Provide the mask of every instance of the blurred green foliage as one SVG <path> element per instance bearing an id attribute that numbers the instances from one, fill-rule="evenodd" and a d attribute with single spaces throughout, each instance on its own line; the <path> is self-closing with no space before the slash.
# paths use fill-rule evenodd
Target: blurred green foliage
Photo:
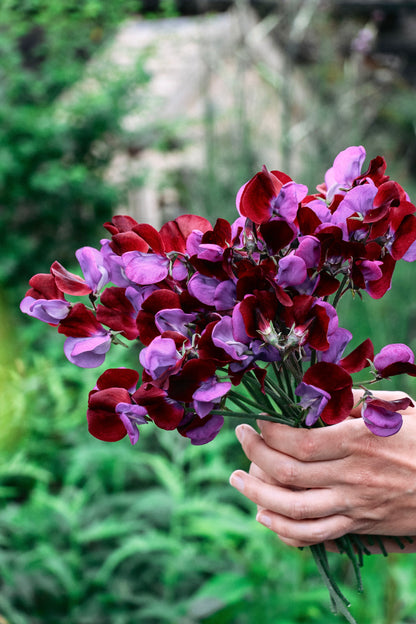
<path id="1" fill-rule="evenodd" d="M 3 0 L 0 7 L 0 148 L 0 226 L 2 233 L 0 261 L 0 286 L 22 285 L 35 271 L 47 271 L 58 250 L 62 261 L 73 258 L 74 249 L 79 245 L 91 243 L 97 231 L 97 224 L 109 218 L 120 196 L 103 177 L 103 173 L 118 146 L 124 142 L 121 120 L 131 105 L 131 99 L 147 78 L 141 62 L 137 67 L 111 73 L 105 63 L 96 62 L 87 77 L 88 83 L 75 94 L 68 93 L 75 83 L 84 78 L 86 61 L 103 50 L 118 24 L 138 6 L 131 0 L 103 3 L 95 0 L 51 2 L 47 0 Z"/>
<path id="2" fill-rule="evenodd" d="M 330 613 L 327 594 L 307 550 L 298 552 L 279 544 L 273 534 L 255 522 L 253 507 L 227 484 L 230 472 L 237 466 L 247 467 L 229 423 L 213 443 L 198 449 L 174 432 L 155 431 L 150 425 L 142 428 L 138 446 L 133 448 L 126 439 L 111 445 L 88 437 L 84 417 L 87 392 L 93 386 L 96 371 L 83 371 L 83 375 L 61 359 L 60 343 L 50 344 L 49 358 L 34 356 L 14 380 L 14 392 L 20 395 L 20 411 L 26 424 L 19 432 L 19 445 L 3 451 L 4 461 L 0 468 L 0 496 L 4 508 L 0 515 L 0 614 L 11 624 L 54 624 L 59 621 L 77 624 L 163 624 L 251 624 L 262 621 L 283 624 L 329 624 L 335 620 Z M 352 604 L 357 621 L 368 624 L 415 623 L 416 583 L 412 569 L 415 560 L 413 555 L 382 560 L 377 556 L 366 558 L 364 572 L 365 595 L 355 593 L 351 571 L 343 558 L 332 558 L 332 563 Z M 50 356 L 53 349 L 57 352 L 52 366 Z"/>

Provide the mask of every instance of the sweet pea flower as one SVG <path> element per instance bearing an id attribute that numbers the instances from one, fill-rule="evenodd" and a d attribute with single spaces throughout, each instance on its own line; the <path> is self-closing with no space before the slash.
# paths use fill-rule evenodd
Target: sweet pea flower
<path id="1" fill-rule="evenodd" d="M 192 445 L 203 445 L 212 441 L 217 435 L 221 429 L 224 423 L 224 418 L 220 415 L 209 415 L 203 418 L 189 414 L 183 418 L 182 423 L 178 427 L 178 431 L 181 435 L 190 439 Z"/>
<path id="2" fill-rule="evenodd" d="M 233 360 L 240 361 L 246 360 L 248 357 L 250 352 L 247 345 L 234 338 L 233 327 L 233 323 L 231 317 L 225 316 L 216 324 L 212 332 L 212 341 L 216 347 L 223 349 L 227 354 L 231 356 Z"/>
<path id="3" fill-rule="evenodd" d="M 381 350 L 374 358 L 374 366 L 379 376 L 384 378 L 399 374 L 406 373 L 416 377 L 416 367 L 414 364 L 414 355 L 412 350 L 406 345 L 402 343 L 394 343 L 385 346 Z"/>
<path id="4" fill-rule="evenodd" d="M 213 277 L 205 276 L 198 272 L 195 272 L 188 282 L 188 292 L 202 303 L 206 305 L 213 305 L 217 288 L 221 281 Z"/>
<path id="5" fill-rule="evenodd" d="M 391 436 L 399 431 L 403 422 L 402 416 L 398 410 L 404 410 L 413 404 L 409 397 L 392 401 L 387 401 L 370 396 L 364 400 L 361 412 L 363 420 L 370 431 L 376 435 L 384 437 Z"/>
<path id="6" fill-rule="evenodd" d="M 301 382 L 295 391 L 296 394 L 302 398 L 306 406 L 312 411 L 307 416 L 308 422 L 313 424 L 320 417 L 324 423 L 329 425 L 338 423 L 347 418 L 353 406 L 352 379 L 350 375 L 340 366 L 336 364 L 327 362 L 320 362 L 311 366 L 305 373 Z"/>
<path id="7" fill-rule="evenodd" d="M 307 268 L 304 260 L 293 252 L 280 259 L 278 271 L 276 278 L 277 283 L 283 288 L 288 287 L 296 287 L 303 283 L 307 278 Z"/>
<path id="8" fill-rule="evenodd" d="M 69 361 L 82 368 L 92 368 L 100 366 L 105 361 L 105 356 L 111 346 L 111 332 L 107 331 L 97 320 L 92 311 L 87 309 L 83 304 L 77 303 L 70 310 L 67 316 L 63 319 L 59 325 L 58 332 L 64 334 L 67 338 L 64 344 L 64 352 Z"/>
<path id="9" fill-rule="evenodd" d="M 170 262 L 168 258 L 155 253 L 145 253 L 137 251 L 130 251 L 123 253 L 122 258 L 126 275 L 132 282 L 141 286 L 155 284 L 164 280 L 168 275 Z"/>
<path id="10" fill-rule="evenodd" d="M 173 331 L 187 337 L 191 335 L 189 325 L 195 321 L 198 316 L 194 313 L 186 313 L 181 309 L 164 309 L 156 313 L 155 318 L 155 323 L 157 328 L 161 334 L 166 331 Z"/>
<path id="11" fill-rule="evenodd" d="M 26 296 L 19 305 L 22 312 L 28 314 L 28 315 L 51 325 L 58 325 L 69 313 L 72 304 L 62 299 L 54 299 L 50 300 L 44 299 L 36 299 L 30 296 Z"/>
<path id="12" fill-rule="evenodd" d="M 96 296 L 110 280 L 109 273 L 107 269 L 104 257 L 101 252 L 94 248 L 85 246 L 77 250 L 75 255 L 79 263 L 86 282 Z"/>
<path id="13" fill-rule="evenodd" d="M 125 269 L 122 257 L 114 252 L 111 246 L 111 241 L 107 239 L 103 239 L 99 242 L 101 243 L 101 248 L 100 252 L 109 277 L 109 281 L 119 287 L 129 287 L 133 283 L 127 277 L 125 273 Z"/>
<path id="14" fill-rule="evenodd" d="M 322 389 L 306 383 L 301 382 L 297 387 L 295 391 L 296 395 L 302 397 L 299 403 L 301 407 L 308 410 L 305 421 L 305 424 L 310 427 L 318 420 L 329 401 L 331 397 L 329 393 Z"/>
<path id="15" fill-rule="evenodd" d="M 231 382 L 220 382 L 215 375 L 202 382 L 192 395 L 194 408 L 199 417 L 203 418 L 209 414 L 220 401 L 222 397 L 228 393 L 232 386 Z"/>
<path id="16" fill-rule="evenodd" d="M 176 371 L 181 360 L 181 355 L 177 352 L 176 345 L 173 339 L 157 336 L 150 344 L 141 351 L 139 356 L 140 362 L 143 367 L 153 380 L 158 380 L 163 378 Z"/>
<path id="17" fill-rule="evenodd" d="M 137 405 L 133 405 L 131 395 L 135 390 L 139 377 L 137 371 L 125 368 L 107 369 L 98 379 L 96 387 L 89 393 L 87 416 L 89 432 L 98 439 L 105 441 L 119 441 L 128 434 L 133 445 L 137 442 L 139 436 L 137 425 L 146 423 L 144 416 L 146 412 L 143 408 Z"/>
<path id="18" fill-rule="evenodd" d="M 342 193 L 349 189 L 354 181 L 360 174 L 362 166 L 366 156 L 366 152 L 364 146 L 351 146 L 342 151 L 337 155 L 331 168 L 326 171 L 325 178 L 325 182 L 327 191 L 326 196 L 327 202 L 331 202 L 335 194 Z"/>
<path id="19" fill-rule="evenodd" d="M 69 337 L 65 340 L 64 347 L 64 351 L 65 355 L 70 362 L 82 368 L 94 368 L 99 366 L 104 362 L 106 353 L 108 352 L 111 346 L 111 334 L 105 330 L 95 335 L 88 337 Z"/>
<path id="20" fill-rule="evenodd" d="M 149 423 L 146 418 L 146 409 L 141 406 L 127 402 L 121 402 L 116 405 L 115 411 L 118 416 L 125 427 L 132 445 L 136 444 L 139 438 L 139 432 L 138 425 Z"/>

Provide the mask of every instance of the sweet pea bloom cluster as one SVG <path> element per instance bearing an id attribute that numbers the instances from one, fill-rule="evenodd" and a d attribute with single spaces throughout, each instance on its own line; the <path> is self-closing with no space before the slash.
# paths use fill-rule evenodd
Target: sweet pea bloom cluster
<path id="1" fill-rule="evenodd" d="M 140 427 L 150 422 L 165 430 L 176 430 L 196 445 L 208 443 L 219 433 L 226 415 L 244 420 L 261 417 L 301 428 L 335 424 L 347 418 L 354 404 L 353 387 L 358 384 L 363 390 L 360 402 L 363 421 L 374 434 L 385 437 L 396 433 L 402 425 L 402 411 L 413 404 L 409 398 L 392 401 L 381 400 L 371 392 L 372 384 L 398 374 L 416 375 L 413 351 L 405 344 L 387 344 L 376 355 L 370 338 L 351 349 L 352 333 L 340 325 L 336 308 L 342 296 L 351 293 L 379 299 L 389 290 L 397 260 L 416 260 L 416 209 L 401 186 L 386 175 L 386 162 L 378 155 L 363 173 L 365 149 L 354 145 L 339 153 L 313 194 L 284 173 L 264 168 L 239 189 L 236 200 L 237 215 L 233 224 L 219 217 L 213 226 L 206 218 L 185 214 L 157 229 L 126 216 L 117 216 L 104 225 L 110 236 L 101 240 L 99 249 L 84 246 L 75 253 L 83 275 L 71 273 L 56 261 L 47 273 L 33 276 L 20 310 L 50 325 L 65 336 L 64 352 L 69 361 L 84 369 L 101 366 L 113 344 L 140 343 L 141 347 L 136 368 L 109 368 L 100 375 L 88 398 L 87 420 L 90 433 L 100 440 L 114 442 L 128 436 L 132 444 L 138 442 Z M 324 544 L 310 547 L 336 607 L 352 623 L 346 601 L 330 574 Z M 369 554 L 359 536 L 345 536 L 335 541 L 352 562 L 358 578 L 363 553 Z M 368 368 L 367 382 L 354 384 L 352 375 Z"/>
<path id="2" fill-rule="evenodd" d="M 210 442 L 221 429 L 225 415 L 256 417 L 261 410 L 274 420 L 298 426 L 331 425 L 346 419 L 353 405 L 353 374 L 369 367 L 370 383 L 398 374 L 416 375 L 413 351 L 404 344 L 388 344 L 376 356 L 370 338 L 347 353 L 352 333 L 339 325 L 336 307 L 342 294 L 366 291 L 371 298 L 380 299 L 389 289 L 397 260 L 413 261 L 416 257 L 416 209 L 400 185 L 385 175 L 386 163 L 380 156 L 372 160 L 364 174 L 362 169 L 366 154 L 363 147 L 353 146 L 340 153 L 313 195 L 283 172 L 262 169 L 238 191 L 236 202 L 238 216 L 232 224 L 220 217 L 214 225 L 201 216 L 183 215 L 165 224 L 159 231 L 128 216 L 116 216 L 104 226 L 112 237 L 101 240 L 100 248 L 84 247 L 75 253 L 84 277 L 69 272 L 58 262 L 53 262 L 49 273 L 33 276 L 20 310 L 58 329 L 65 337 L 64 352 L 69 361 L 85 369 L 102 365 L 112 344 L 128 341 L 139 342 L 142 377 L 132 368 L 109 369 L 102 373 L 89 397 L 87 416 L 90 433 L 103 441 L 117 441 L 128 435 L 133 444 L 138 441 L 140 425 L 152 422 L 162 429 L 176 430 L 196 445 Z M 400 411 L 412 403 L 407 398 L 397 403 L 377 400 L 367 387 L 362 400 L 362 417 L 371 432 L 385 437 L 399 431 L 402 421 Z"/>

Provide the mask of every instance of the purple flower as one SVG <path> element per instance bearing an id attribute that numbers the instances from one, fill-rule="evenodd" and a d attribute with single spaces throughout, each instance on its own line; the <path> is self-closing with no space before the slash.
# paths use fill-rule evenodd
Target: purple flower
<path id="1" fill-rule="evenodd" d="M 236 298 L 236 287 L 235 283 L 231 280 L 226 280 L 219 283 L 215 290 L 214 301 L 215 310 L 219 311 L 230 310 L 234 307 Z"/>
<path id="2" fill-rule="evenodd" d="M 215 326 L 212 332 L 212 340 L 215 346 L 221 348 L 235 360 L 239 361 L 247 359 L 249 351 L 247 345 L 234 338 L 233 331 L 233 323 L 231 317 L 225 316 Z"/>
<path id="3" fill-rule="evenodd" d="M 414 364 L 414 355 L 412 350 L 406 345 L 402 343 L 395 343 L 384 346 L 374 359 L 374 366 L 379 373 L 383 373 L 383 371 L 392 365 L 399 363 L 407 363 Z"/>
<path id="4" fill-rule="evenodd" d="M 147 253 L 136 251 L 131 251 L 123 254 L 122 257 L 125 269 L 126 276 L 134 283 L 140 285 L 148 285 L 155 284 L 165 279 L 169 273 L 169 259 L 160 255 L 151 253 Z"/>
<path id="5" fill-rule="evenodd" d="M 192 396 L 194 409 L 200 418 L 207 416 L 224 395 L 228 393 L 232 386 L 231 382 L 219 382 L 215 375 L 202 382 Z"/>
<path id="6" fill-rule="evenodd" d="M 172 374 L 176 369 L 176 365 L 180 362 L 181 357 L 176 348 L 175 342 L 170 338 L 164 338 L 157 336 L 151 343 L 140 352 L 139 360 L 141 364 L 152 379 L 156 380 L 167 374 Z"/>
<path id="7" fill-rule="evenodd" d="M 377 280 L 382 278 L 383 274 L 381 268 L 380 268 L 384 263 L 381 261 L 362 260 L 359 266 L 359 269 L 362 274 L 364 280 L 367 288 L 367 283 L 373 281 Z"/>
<path id="8" fill-rule="evenodd" d="M 198 230 L 193 230 L 189 235 L 186 241 L 186 253 L 190 256 L 197 255 L 198 253 L 199 247 L 202 241 L 203 233 Z"/>
<path id="9" fill-rule="evenodd" d="M 155 318 L 155 323 L 158 330 L 162 333 L 166 331 L 173 331 L 188 337 L 191 333 L 188 325 L 193 322 L 198 316 L 194 313 L 186 313 L 181 309 L 174 309 L 164 309 L 156 313 Z"/>
<path id="10" fill-rule="evenodd" d="M 135 404 L 125 402 L 121 402 L 116 405 L 115 411 L 125 427 L 130 439 L 132 445 L 136 444 L 139 438 L 139 432 L 138 425 L 145 424 L 148 422 L 145 416 L 147 412 L 145 408 Z"/>
<path id="11" fill-rule="evenodd" d="M 91 247 L 83 247 L 78 249 L 75 254 L 84 275 L 85 280 L 88 286 L 90 287 L 94 294 L 98 294 L 106 284 L 110 281 L 109 272 L 106 267 L 104 257 L 102 253 L 96 249 Z"/>
<path id="12" fill-rule="evenodd" d="M 45 299 L 36 299 L 30 296 L 26 296 L 21 302 L 20 307 L 21 311 L 35 318 L 51 325 L 58 325 L 68 314 L 71 307 L 70 303 L 62 299 L 53 299 L 49 300 Z"/>
<path id="13" fill-rule="evenodd" d="M 288 222 L 293 223 L 296 217 L 300 202 L 304 199 L 308 192 L 308 188 L 304 185 L 296 183 L 292 181 L 283 185 L 278 195 L 271 202 L 273 214 L 278 214 Z"/>
<path id="14" fill-rule="evenodd" d="M 340 360 L 348 343 L 352 340 L 352 336 L 351 332 L 343 328 L 337 327 L 332 333 L 328 333 L 327 337 L 330 347 L 325 351 L 319 353 L 319 361 L 331 362 L 337 364 Z"/>
<path id="15" fill-rule="evenodd" d="M 100 241 L 101 245 L 101 251 L 104 263 L 109 275 L 109 281 L 119 287 L 127 287 L 131 285 L 131 281 L 126 277 L 124 267 L 123 258 L 111 250 L 110 242 L 107 238 Z"/>
<path id="16" fill-rule="evenodd" d="M 302 258 L 307 268 L 316 268 L 318 265 L 320 260 L 321 246 L 319 239 L 318 240 L 315 236 L 307 235 L 299 238 L 299 244 L 298 248 L 294 251 L 295 256 Z"/>
<path id="17" fill-rule="evenodd" d="M 412 402 L 409 398 L 405 398 L 394 401 L 383 401 L 385 400 L 370 397 L 365 400 L 361 412 L 364 422 L 371 432 L 379 436 L 386 437 L 394 434 L 398 432 L 402 425 L 402 415 L 396 410 L 403 410 L 410 406 L 414 406 Z"/>
<path id="18" fill-rule="evenodd" d="M 278 271 L 276 279 L 277 283 L 283 288 L 290 286 L 297 286 L 303 283 L 307 278 L 307 270 L 306 265 L 303 259 L 293 252 L 280 259 Z"/>
<path id="19" fill-rule="evenodd" d="M 331 168 L 326 171 L 325 178 L 325 182 L 327 189 L 327 201 L 332 201 L 334 195 L 350 188 L 354 180 L 360 175 L 362 166 L 366 156 L 365 148 L 361 146 L 351 146 L 342 151 L 337 155 Z"/>
<path id="20" fill-rule="evenodd" d="M 216 289 L 220 282 L 215 278 L 203 275 L 198 272 L 196 272 L 191 278 L 188 283 L 188 292 L 194 297 L 206 305 L 213 305 Z"/>
<path id="21" fill-rule="evenodd" d="M 142 308 L 142 303 L 156 290 L 158 290 L 158 287 L 154 285 L 150 285 L 146 286 L 130 286 L 126 288 L 125 295 L 132 305 L 137 314 Z"/>
<path id="22" fill-rule="evenodd" d="M 190 439 L 193 445 L 203 445 L 212 441 L 216 436 L 224 424 L 224 420 L 223 416 L 217 415 L 211 415 L 201 419 L 195 415 L 192 419 L 190 415 L 186 417 L 178 428 L 179 432 L 184 436 Z"/>
<path id="23" fill-rule="evenodd" d="M 313 211 L 322 223 L 329 223 L 331 220 L 331 214 L 325 201 L 319 198 L 315 198 L 310 201 L 305 205 Z"/>
<path id="24" fill-rule="evenodd" d="M 64 352 L 68 360 L 72 363 L 82 368 L 94 368 L 99 366 L 104 362 L 106 353 L 108 352 L 111 346 L 111 336 L 110 332 L 104 331 L 92 336 L 84 337 L 67 337 L 64 344 Z"/>
<path id="25" fill-rule="evenodd" d="M 222 260 L 224 251 L 222 247 L 218 245 L 214 244 L 210 244 L 200 244 L 199 246 L 197 255 L 199 259 L 214 262 L 219 262 Z"/>
<path id="26" fill-rule="evenodd" d="M 330 394 L 321 388 L 301 382 L 295 390 L 296 395 L 301 397 L 300 406 L 305 409 L 309 409 L 305 420 L 305 424 L 310 427 L 317 421 L 331 398 Z"/>

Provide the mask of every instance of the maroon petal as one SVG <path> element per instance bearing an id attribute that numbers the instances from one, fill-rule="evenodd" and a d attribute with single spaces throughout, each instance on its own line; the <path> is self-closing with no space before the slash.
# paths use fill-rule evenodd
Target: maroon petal
<path id="1" fill-rule="evenodd" d="M 170 377 L 169 382 L 168 394 L 172 398 L 178 401 L 190 402 L 194 393 L 202 382 L 212 377 L 216 369 L 216 364 L 209 360 L 194 359 L 188 361 L 177 375 Z"/>
<path id="2" fill-rule="evenodd" d="M 103 293 L 101 297 L 101 304 L 97 306 L 97 321 L 106 325 L 114 331 L 120 331 L 124 337 L 130 340 L 134 340 L 138 335 L 138 331 L 136 323 L 136 313 L 132 305 L 125 295 L 125 289 L 118 287 L 109 287 Z"/>
<path id="3" fill-rule="evenodd" d="M 32 287 L 27 291 L 25 296 L 29 296 L 35 299 L 45 299 L 49 300 L 56 299 L 64 299 L 64 292 L 57 287 L 54 276 L 49 273 L 47 274 L 35 274 L 29 281 L 29 285 Z"/>
<path id="4" fill-rule="evenodd" d="M 90 393 L 87 412 L 88 430 L 93 436 L 101 440 L 110 442 L 117 441 L 125 437 L 127 432 L 125 427 L 115 412 L 116 405 L 121 402 L 130 404 L 131 400 L 127 390 L 120 388 L 109 388 L 95 392 Z"/>
<path id="5" fill-rule="evenodd" d="M 370 365 L 368 360 L 373 361 L 374 359 L 374 349 L 372 341 L 369 338 L 365 340 L 347 356 L 339 361 L 339 365 L 348 373 L 353 373 L 361 371 L 364 368 Z"/>
<path id="6" fill-rule="evenodd" d="M 396 362 L 386 367 L 381 371 L 379 373 L 380 377 L 385 378 L 389 378 L 389 377 L 401 374 L 407 374 L 413 377 L 416 377 L 416 365 L 408 362 Z"/>
<path id="7" fill-rule="evenodd" d="M 385 159 L 380 156 L 375 157 L 377 158 L 372 159 L 366 172 L 357 177 L 355 181 L 357 183 L 362 180 L 366 178 L 371 178 L 377 187 L 389 180 L 389 176 L 385 176 L 386 164 Z"/>
<path id="8" fill-rule="evenodd" d="M 147 252 L 149 247 L 145 240 L 142 239 L 139 235 L 132 231 L 123 232 L 113 235 L 112 240 L 110 244 L 111 249 L 118 255 L 131 251 Z"/>
<path id="9" fill-rule="evenodd" d="M 133 230 L 136 233 L 147 243 L 154 253 L 158 254 L 163 255 L 165 250 L 162 238 L 159 233 L 155 228 L 148 224 L 139 224 L 134 227 Z"/>
<path id="10" fill-rule="evenodd" d="M 397 261 L 403 257 L 410 246 L 416 239 L 416 216 L 412 214 L 405 216 L 395 234 L 395 238 L 392 246 L 391 253 L 392 257 Z"/>
<path id="11" fill-rule="evenodd" d="M 173 221 L 170 221 L 164 224 L 160 230 L 160 235 L 164 244 L 166 252 L 173 251 L 184 253 L 186 250 L 186 241 L 190 233 L 194 230 L 198 230 L 204 233 L 209 230 L 212 230 L 212 226 L 208 220 L 197 215 L 181 215 Z"/>
<path id="12" fill-rule="evenodd" d="M 131 217 L 127 215 L 117 215 L 113 217 L 111 222 L 104 223 L 104 228 L 106 228 L 112 235 L 123 232 L 127 232 L 131 230 L 138 225 L 137 221 Z"/>
<path id="13" fill-rule="evenodd" d="M 347 418 L 353 406 L 354 402 L 352 391 L 352 378 L 345 370 L 336 364 L 324 362 L 320 362 L 310 367 L 306 372 L 302 381 L 305 383 L 322 389 L 329 393 L 331 398 L 321 414 L 321 419 L 327 424 L 335 424 L 342 421 Z"/>
<path id="14" fill-rule="evenodd" d="M 92 292 L 92 290 L 86 283 L 84 279 L 66 270 L 59 262 L 55 261 L 52 265 L 50 270 L 55 280 L 57 287 L 62 291 L 67 294 L 78 296 L 86 295 Z"/>
<path id="15" fill-rule="evenodd" d="M 321 221 L 313 210 L 307 206 L 301 206 L 298 210 L 297 216 L 300 232 L 305 235 L 313 235 L 316 230 L 321 223 Z"/>
<path id="16" fill-rule="evenodd" d="M 377 299 L 383 297 L 386 292 L 390 289 L 392 276 L 393 274 L 396 262 L 391 255 L 387 254 L 383 259 L 383 263 L 380 267 L 382 271 L 382 276 L 379 280 L 373 281 L 368 282 L 366 290 L 372 298 Z"/>
<path id="17" fill-rule="evenodd" d="M 181 308 L 181 301 L 179 295 L 167 289 L 160 289 L 151 293 L 142 304 L 142 308 L 139 312 L 137 318 L 137 326 L 139 338 L 143 345 L 148 346 L 153 339 L 160 334 L 155 324 L 155 318 L 156 313 L 163 309 L 168 309 Z"/>
<path id="18" fill-rule="evenodd" d="M 247 217 L 257 224 L 264 223 L 269 220 L 272 211 L 271 204 L 272 199 L 278 195 L 284 183 L 279 180 L 274 174 L 270 172 L 264 167 L 262 171 L 257 173 L 245 186 L 240 199 L 240 211 L 241 215 Z"/>
<path id="19" fill-rule="evenodd" d="M 291 243 L 295 237 L 296 233 L 285 219 L 274 219 L 262 224 L 260 227 L 260 232 L 265 242 L 272 252 L 273 254 L 277 254 L 282 249 Z"/>
<path id="20" fill-rule="evenodd" d="M 77 303 L 72 308 L 66 318 L 62 320 L 58 328 L 58 332 L 63 334 L 68 337 L 77 337 L 81 338 L 98 334 L 102 334 L 106 333 L 103 327 L 96 319 L 92 311 L 88 310 L 83 303 Z"/>
<path id="21" fill-rule="evenodd" d="M 133 395 L 134 400 L 140 405 L 146 408 L 148 414 L 158 427 L 167 430 L 172 430 L 176 428 L 182 420 L 184 411 L 183 406 L 168 397 L 167 393 L 163 390 L 155 387 L 150 383 L 146 383 L 141 385 L 139 389 Z"/>
<path id="22" fill-rule="evenodd" d="M 97 386 L 99 390 L 116 387 L 125 389 L 131 392 L 134 390 L 139 380 L 139 374 L 135 369 L 121 368 L 111 368 L 113 369 L 108 369 L 97 379 Z"/>

